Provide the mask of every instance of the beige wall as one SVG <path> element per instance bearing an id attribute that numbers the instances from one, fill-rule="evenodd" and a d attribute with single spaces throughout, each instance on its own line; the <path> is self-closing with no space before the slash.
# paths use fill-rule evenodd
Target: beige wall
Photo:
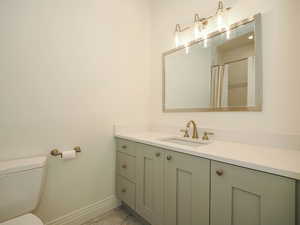
<path id="1" fill-rule="evenodd" d="M 79 144 L 83 151 L 76 160 L 65 162 L 52 158 L 49 162 L 47 183 L 40 207 L 36 212 L 46 222 L 114 194 L 114 155 L 113 124 L 142 124 L 147 123 L 149 88 L 149 8 L 145 0 L 112 0 L 108 1 L 90 0 L 1 0 L 0 5 L 0 112 L 0 160 L 46 154 L 54 147 L 68 149 Z"/>
<path id="2" fill-rule="evenodd" d="M 299 46 L 299 40 L 295 35 L 298 29 L 299 23 L 298 14 L 299 0 L 267 0 L 263 1 L 257 0 L 225 0 L 225 3 L 233 7 L 230 19 L 232 22 L 237 21 L 260 12 L 262 13 L 263 39 L 263 79 L 264 83 L 263 112 L 259 113 L 248 113 L 244 112 L 226 113 L 162 113 L 161 106 L 161 53 L 174 47 L 173 38 L 172 34 L 177 23 L 186 24 L 191 24 L 193 20 L 193 14 L 197 12 L 204 16 L 212 14 L 216 6 L 217 1 L 203 0 L 204 1 L 192 0 L 185 1 L 177 0 L 152 0 L 152 24 L 151 35 L 152 39 L 151 50 L 151 120 L 152 124 L 163 126 L 170 125 L 183 126 L 188 119 L 195 119 L 201 127 L 238 129 L 247 130 L 262 130 L 274 132 L 286 132 L 295 133 L 300 132 L 300 103 L 297 99 L 300 94 L 299 84 L 300 82 L 299 69 L 295 68 L 297 64 L 298 52 L 294 50 Z"/>

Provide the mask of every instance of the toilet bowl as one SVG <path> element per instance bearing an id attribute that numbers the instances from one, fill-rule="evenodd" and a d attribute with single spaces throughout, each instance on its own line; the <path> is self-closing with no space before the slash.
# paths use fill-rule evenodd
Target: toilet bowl
<path id="1" fill-rule="evenodd" d="M 38 205 L 42 190 L 46 164 L 46 157 L 34 157 L 34 158 L 5 161 L 0 161 L 0 185 L 1 189 L 0 194 L 0 225 L 43 225 L 42 221 L 36 216 L 31 213 Z"/>
<path id="2" fill-rule="evenodd" d="M 39 218 L 32 214 L 26 214 L 26 215 L 18 217 L 14 219 L 12 219 L 3 223 L 0 223 L 0 225 L 44 225 L 42 221 Z"/>

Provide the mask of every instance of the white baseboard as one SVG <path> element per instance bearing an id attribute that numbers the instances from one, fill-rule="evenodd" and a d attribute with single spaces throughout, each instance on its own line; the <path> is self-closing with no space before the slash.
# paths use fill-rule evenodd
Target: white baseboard
<path id="1" fill-rule="evenodd" d="M 105 199 L 92 204 L 82 208 L 74 211 L 47 223 L 45 224 L 48 225 L 80 225 L 85 222 L 98 216 L 100 216 L 115 208 L 117 208 L 120 204 L 120 203 L 115 196 L 110 196 Z"/>

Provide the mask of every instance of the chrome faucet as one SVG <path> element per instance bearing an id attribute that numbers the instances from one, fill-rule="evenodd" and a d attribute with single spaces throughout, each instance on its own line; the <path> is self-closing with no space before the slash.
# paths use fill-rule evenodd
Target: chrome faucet
<path id="1" fill-rule="evenodd" d="M 193 126 L 193 132 L 192 137 L 193 139 L 197 139 L 199 138 L 198 134 L 197 127 L 196 123 L 192 120 L 188 122 L 186 126 L 186 129 L 180 131 L 185 132 L 184 137 L 190 137 L 188 131 L 189 133 L 189 129 L 192 123 Z"/>

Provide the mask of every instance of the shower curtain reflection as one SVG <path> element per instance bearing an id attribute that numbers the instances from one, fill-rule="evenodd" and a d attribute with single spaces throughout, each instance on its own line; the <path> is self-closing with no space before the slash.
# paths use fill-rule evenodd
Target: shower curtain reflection
<path id="1" fill-rule="evenodd" d="M 211 107 L 214 108 L 224 107 L 228 107 L 228 84 L 229 80 L 228 73 L 228 65 L 216 65 L 218 66 L 213 66 L 211 69 Z"/>
<path id="2" fill-rule="evenodd" d="M 250 107 L 256 105 L 255 98 L 256 82 L 255 75 L 256 77 L 255 68 L 255 57 L 252 56 L 250 57 L 229 62 L 223 65 L 215 65 L 211 67 L 211 97 L 210 102 L 211 108 L 241 107 L 246 106 Z"/>

